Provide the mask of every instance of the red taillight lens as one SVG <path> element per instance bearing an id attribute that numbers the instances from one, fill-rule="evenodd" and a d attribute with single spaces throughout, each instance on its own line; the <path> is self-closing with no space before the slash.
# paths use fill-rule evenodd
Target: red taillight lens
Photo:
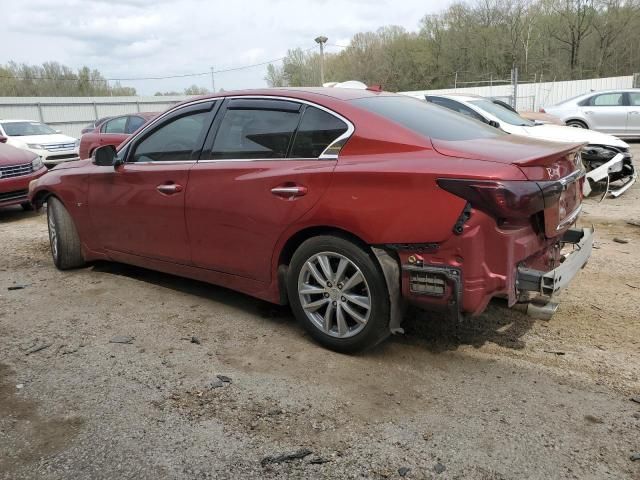
<path id="1" fill-rule="evenodd" d="M 541 107 L 540 109 L 539 107 L 539 112 L 542 113 L 546 113 L 545 109 Z"/>
<path id="2" fill-rule="evenodd" d="M 464 179 L 445 179 L 437 179 L 438 185 L 445 190 L 470 202 L 472 207 L 482 211 L 498 219 L 516 219 L 527 218 L 545 208 L 543 193 L 536 182 L 526 181 L 491 181 Z"/>

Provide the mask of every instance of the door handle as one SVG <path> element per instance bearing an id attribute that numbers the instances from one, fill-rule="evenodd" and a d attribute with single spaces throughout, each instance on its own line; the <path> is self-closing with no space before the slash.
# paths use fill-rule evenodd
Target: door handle
<path id="1" fill-rule="evenodd" d="M 285 184 L 271 189 L 271 193 L 279 197 L 289 199 L 306 195 L 308 191 L 307 187 L 301 185 L 289 184 Z"/>
<path id="2" fill-rule="evenodd" d="M 156 187 L 157 191 L 161 193 L 166 195 L 170 195 L 181 192 L 183 189 L 182 185 L 176 184 L 161 184 Z"/>
<path id="3" fill-rule="evenodd" d="M 629 114 L 640 114 L 640 112 L 638 111 L 633 111 L 629 112 Z"/>
<path id="4" fill-rule="evenodd" d="M 595 112 L 591 111 L 585 111 L 585 114 L 592 114 Z"/>

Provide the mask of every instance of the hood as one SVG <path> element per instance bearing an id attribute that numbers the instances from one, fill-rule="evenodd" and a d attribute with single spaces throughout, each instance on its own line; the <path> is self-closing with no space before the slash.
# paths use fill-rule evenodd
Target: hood
<path id="1" fill-rule="evenodd" d="M 32 152 L 14 147 L 12 146 L 0 143 L 0 166 L 5 166 L 18 165 L 27 163 L 31 163 L 37 156 Z"/>
<path id="2" fill-rule="evenodd" d="M 594 145 L 599 145 L 612 146 L 627 149 L 629 148 L 628 144 L 614 136 L 587 129 L 548 124 L 529 127 L 523 127 L 527 135 L 531 137 L 545 140 L 561 142 L 573 142 L 586 143 Z"/>
<path id="3" fill-rule="evenodd" d="M 51 167 L 50 171 L 67 169 L 78 168 L 84 167 L 89 165 L 92 163 L 92 159 L 83 159 L 81 160 L 69 161 L 57 164 L 52 169 Z"/>
<path id="4" fill-rule="evenodd" d="M 60 134 L 49 134 L 47 135 L 14 136 L 10 137 L 10 140 L 15 144 L 19 143 L 24 145 L 29 144 L 50 144 L 71 143 L 75 143 L 76 139 L 72 137 L 66 135 Z"/>
<path id="5" fill-rule="evenodd" d="M 585 142 L 563 143 L 544 141 L 516 135 L 498 135 L 500 136 L 461 141 L 449 141 L 432 139 L 432 143 L 436 151 L 447 156 L 497 162 L 522 166 L 546 165 L 550 160 L 556 159 L 560 156 L 565 155 L 582 146 Z"/>

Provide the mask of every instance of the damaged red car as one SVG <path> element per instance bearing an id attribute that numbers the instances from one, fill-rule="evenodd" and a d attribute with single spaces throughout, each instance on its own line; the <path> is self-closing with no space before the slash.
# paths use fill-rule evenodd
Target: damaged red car
<path id="1" fill-rule="evenodd" d="M 113 260 L 222 285 L 274 303 L 290 304 L 294 314 L 315 340 L 336 351 L 354 351 L 374 345 L 401 328 L 403 305 L 412 304 L 430 310 L 448 310 L 454 317 L 479 315 L 493 297 L 506 298 L 509 307 L 521 303 L 548 317 L 556 308 L 550 297 L 572 280 L 591 254 L 592 230 L 573 228 L 581 210 L 584 170 L 580 156 L 581 144 L 549 143 L 512 136 L 454 112 L 400 95 L 365 90 L 294 88 L 229 92 L 192 100 L 172 108 L 152 120 L 116 149 L 110 145 L 96 149 L 93 158 L 60 165 L 31 185 L 30 198 L 37 207 L 46 202 L 53 263 L 60 269 L 76 268 L 95 260 Z"/>
<path id="2" fill-rule="evenodd" d="M 0 135 L 0 207 L 5 207 L 15 205 L 21 205 L 24 210 L 31 210 L 33 207 L 28 198 L 28 191 L 29 183 L 43 175 L 47 170 L 43 163 L 41 158 L 33 152 L 13 147 L 5 144 L 6 138 Z"/>

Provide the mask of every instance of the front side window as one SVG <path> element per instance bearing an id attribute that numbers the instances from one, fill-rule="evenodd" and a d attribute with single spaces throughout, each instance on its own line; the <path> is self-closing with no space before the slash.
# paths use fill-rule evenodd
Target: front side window
<path id="1" fill-rule="evenodd" d="M 198 149 L 209 125 L 209 112 L 199 112 L 176 118 L 163 125 L 154 131 L 137 145 L 131 157 L 131 162 L 168 161 L 180 161 L 191 160 L 193 151 Z"/>
<path id="2" fill-rule="evenodd" d="M 382 95 L 384 96 L 367 97 L 351 100 L 353 104 L 363 109 L 386 118 L 425 137 L 430 138 L 453 141 L 495 137 L 504 134 L 501 130 L 494 128 L 451 111 L 411 97 L 396 95 Z"/>
<path id="3" fill-rule="evenodd" d="M 142 117 L 134 116 L 130 116 L 127 124 L 126 131 L 127 134 L 131 134 L 133 133 L 145 123 L 145 121 Z"/>
<path id="4" fill-rule="evenodd" d="M 606 94 L 603 94 L 592 97 L 591 96 L 590 103 L 591 106 L 620 106 L 624 105 L 623 93 L 610 93 Z"/>
<path id="5" fill-rule="evenodd" d="M 628 93 L 629 98 L 630 106 L 640 106 L 640 93 L 632 92 Z"/>
<path id="6" fill-rule="evenodd" d="M 296 133 L 290 156 L 292 158 L 316 158 L 320 156 L 330 144 L 347 131 L 348 127 L 346 123 L 331 114 L 313 106 L 308 106 L 303 113 L 303 117 Z"/>
<path id="7" fill-rule="evenodd" d="M 106 122 L 101 129 L 103 133 L 110 134 L 122 134 L 125 132 L 125 128 L 127 120 L 127 117 L 119 117 L 112 120 Z"/>
<path id="8" fill-rule="evenodd" d="M 228 109 L 225 113 L 215 138 L 212 150 L 212 159 L 270 159 L 285 158 L 291 141 L 299 120 L 299 113 L 295 111 L 260 109 Z"/>
<path id="9" fill-rule="evenodd" d="M 482 110 L 491 114 L 500 120 L 506 123 L 517 126 L 534 126 L 535 123 L 522 117 L 517 113 L 513 111 L 486 99 L 471 100 L 470 102 Z"/>

